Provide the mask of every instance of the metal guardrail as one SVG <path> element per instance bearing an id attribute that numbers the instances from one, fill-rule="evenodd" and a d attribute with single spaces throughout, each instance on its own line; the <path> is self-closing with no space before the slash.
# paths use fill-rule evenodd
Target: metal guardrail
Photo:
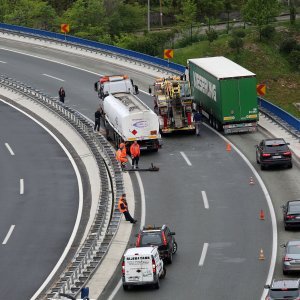
<path id="1" fill-rule="evenodd" d="M 123 59 L 132 63 L 141 65 L 148 68 L 152 67 L 162 72 L 178 74 L 183 74 L 185 70 L 185 66 L 177 64 L 155 57 L 130 50 L 123 49 L 118 47 L 88 40 L 71 36 L 66 36 L 62 34 L 41 30 L 20 26 L 6 24 L 4 23 L 0 23 L 0 31 L 8 33 L 31 37 L 31 38 L 46 39 L 54 42 L 63 44 L 67 46 L 79 48 L 107 56 L 113 57 L 117 59 Z M 294 135 L 298 135 L 299 127 L 299 120 L 283 110 L 267 101 L 262 98 L 258 97 L 259 106 L 262 112 L 268 115 Z"/>
<path id="2" fill-rule="evenodd" d="M 39 38 L 51 40 L 67 45 L 79 46 L 82 48 L 86 48 L 87 50 L 94 51 L 108 55 L 118 59 L 122 58 L 126 60 L 132 60 L 133 63 L 138 63 L 142 64 L 146 67 L 151 67 L 155 69 L 159 69 L 160 71 L 169 72 L 177 74 L 183 74 L 185 70 L 184 66 L 156 57 L 131 50 L 129 50 L 106 44 L 81 38 L 75 37 L 70 35 L 66 35 L 48 31 L 35 29 L 21 26 L 0 23 L 0 30 L 3 32 L 28 36 L 35 38 Z"/>
<path id="3" fill-rule="evenodd" d="M 259 109 L 259 110 L 275 122 L 281 126 L 291 134 L 300 140 L 300 120 L 283 110 L 279 107 L 267 101 L 260 97 L 258 97 Z"/>
<path id="4" fill-rule="evenodd" d="M 101 179 L 101 193 L 98 201 L 97 212 L 87 237 L 83 245 L 77 252 L 72 261 L 65 270 L 60 277 L 45 294 L 39 299 L 59 299 L 59 293 L 71 293 L 77 296 L 80 292 L 81 288 L 85 285 L 103 259 L 119 226 L 121 215 L 114 200 L 119 198 L 124 190 L 123 180 L 121 167 L 115 158 L 115 151 L 103 136 L 93 133 L 93 125 L 75 110 L 44 94 L 23 83 L 14 80 L 4 75 L 0 75 L 0 85 L 15 92 L 19 93 L 37 102 L 66 120 L 73 126 L 86 142 L 96 159 Z M 113 205 L 110 210 L 109 204 L 111 200 Z M 111 192 L 108 188 L 111 187 Z"/>

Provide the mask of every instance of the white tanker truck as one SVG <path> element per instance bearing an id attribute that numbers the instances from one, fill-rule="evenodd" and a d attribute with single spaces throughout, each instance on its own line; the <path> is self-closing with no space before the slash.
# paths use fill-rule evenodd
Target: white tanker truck
<path id="1" fill-rule="evenodd" d="M 95 89 L 98 93 L 100 100 L 100 104 L 101 112 L 105 120 L 107 138 L 113 140 L 117 148 L 120 143 L 125 142 L 128 149 L 135 139 L 137 140 L 140 146 L 141 150 L 147 150 L 158 151 L 161 145 L 161 137 L 159 131 L 159 123 L 158 116 L 133 93 L 138 94 L 138 89 L 126 75 L 117 75 L 112 76 L 103 76 L 95 84 Z"/>

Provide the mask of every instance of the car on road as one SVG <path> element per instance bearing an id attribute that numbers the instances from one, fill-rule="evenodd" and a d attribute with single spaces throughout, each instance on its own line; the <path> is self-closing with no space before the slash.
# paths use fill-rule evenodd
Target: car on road
<path id="1" fill-rule="evenodd" d="M 279 300 L 285 299 L 292 300 L 296 300 L 300 299 L 300 286 L 299 288 L 300 283 L 300 279 L 290 279 L 286 280 L 284 279 L 278 280 L 274 279 L 271 285 L 264 285 L 266 286 L 264 287 L 269 289 L 268 293 L 266 297 L 266 300 Z"/>
<path id="2" fill-rule="evenodd" d="M 130 248 L 125 252 L 122 263 L 122 278 L 123 288 L 126 292 L 131 286 L 142 286 L 149 285 L 153 286 L 157 289 L 161 288 L 160 287 L 160 279 L 164 278 L 166 274 L 166 270 L 163 261 L 160 257 L 157 246 L 152 246 L 150 247 Z"/>
<path id="3" fill-rule="evenodd" d="M 295 228 L 300 227 L 300 200 L 291 200 L 293 201 L 288 201 L 285 205 L 281 206 L 283 211 L 283 219 L 285 230 L 287 230 L 291 228 Z"/>
<path id="4" fill-rule="evenodd" d="M 261 165 L 261 170 L 263 170 L 267 167 L 272 166 L 281 166 L 283 165 L 289 167 L 287 168 L 292 168 L 293 164 L 292 163 L 292 153 L 289 147 L 288 148 L 289 143 L 288 143 L 282 138 L 275 138 L 271 139 L 265 139 L 260 142 L 256 147 L 256 159 L 257 163 Z"/>
<path id="5" fill-rule="evenodd" d="M 289 241 L 281 246 L 284 247 L 284 254 L 282 260 L 282 262 L 283 274 L 286 275 L 294 271 L 299 273 L 300 269 L 300 240 L 292 240 L 294 241 Z"/>
<path id="6" fill-rule="evenodd" d="M 152 245 L 157 246 L 161 258 L 167 263 L 171 264 L 173 260 L 173 256 L 177 250 L 177 243 L 174 238 L 175 232 L 172 232 L 167 225 L 163 225 L 158 227 L 152 226 L 148 226 L 139 231 L 137 235 L 136 243 L 136 247 L 146 247 Z"/>

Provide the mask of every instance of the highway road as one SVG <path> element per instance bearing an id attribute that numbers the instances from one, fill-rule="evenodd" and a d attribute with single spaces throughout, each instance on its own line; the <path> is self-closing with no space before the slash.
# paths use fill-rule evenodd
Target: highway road
<path id="1" fill-rule="evenodd" d="M 0 215 L 0 267 L 1 271 L 0 290 L 2 299 L 30 299 L 47 278 L 64 252 L 72 233 L 78 210 L 78 180 L 69 158 L 61 146 L 46 130 L 27 116 L 4 102 L 0 101 L 0 184 L 0 200 L 1 204 Z"/>
<path id="2" fill-rule="evenodd" d="M 162 283 L 160 291 L 138 289 L 134 292 L 127 294 L 120 289 L 115 299 L 135 298 L 146 299 L 158 294 L 160 299 L 178 298 L 203 299 L 240 299 L 242 294 L 244 299 L 260 299 L 269 269 L 272 244 L 272 233 L 271 222 L 263 190 L 248 165 L 235 150 L 226 151 L 226 142 L 218 135 L 203 125 L 201 137 L 189 136 L 165 138 L 163 148 L 157 153 L 144 154 L 141 160 L 141 165 L 149 166 L 151 162 L 160 167 L 159 173 L 141 173 L 146 199 L 146 224 L 158 224 L 167 223 L 176 233 L 179 249 L 174 258 L 173 265 L 168 266 L 166 279 Z M 99 102 L 93 90 L 93 83 L 99 78 L 95 75 L 81 70 L 58 65 L 47 61 L 0 49 L 1 64 L 1 72 L 43 90 L 48 94 L 56 96 L 59 87 L 64 86 L 67 94 L 66 103 L 91 118 Z M 127 73 L 136 81 L 141 88 L 146 89 L 153 79 L 123 68 L 110 67 L 106 63 L 52 50 L 3 41 L 2 47 L 18 48 L 23 52 L 29 52 L 70 64 L 97 73 Z M 282 170 L 261 173 L 276 204 L 275 208 L 279 220 L 280 216 L 277 203 L 297 197 L 300 188 L 294 185 L 299 179 L 299 170 L 296 166 L 293 170 Z M 254 146 L 266 134 L 261 131 L 256 133 L 229 137 L 242 151 L 255 166 L 255 155 Z M 106 299 L 121 275 L 117 274 L 102 296 Z M 152 107 L 152 98 L 141 93 L 141 97 Z M 266 259 L 262 261 L 258 260 L 259 250 L 263 248 Z M 266 213 L 266 221 L 259 220 L 259 213 L 262 208 Z M 249 185 L 250 177 L 255 177 L 255 184 Z M 203 194 L 207 196 L 208 202 L 203 201 Z M 135 186 L 136 196 L 140 190 Z M 134 183 L 136 175 L 132 175 Z M 207 246 L 207 252 L 202 250 Z"/>

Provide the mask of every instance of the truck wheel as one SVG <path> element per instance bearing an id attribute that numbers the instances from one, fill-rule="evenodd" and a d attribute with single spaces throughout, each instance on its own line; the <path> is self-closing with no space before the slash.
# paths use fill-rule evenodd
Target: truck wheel
<path id="1" fill-rule="evenodd" d="M 123 289 L 124 291 L 128 291 L 129 290 L 129 286 L 124 284 L 123 285 Z"/>
<path id="2" fill-rule="evenodd" d="M 161 274 L 160 278 L 164 279 L 166 275 L 166 269 L 164 265 L 163 269 L 163 273 Z"/>

